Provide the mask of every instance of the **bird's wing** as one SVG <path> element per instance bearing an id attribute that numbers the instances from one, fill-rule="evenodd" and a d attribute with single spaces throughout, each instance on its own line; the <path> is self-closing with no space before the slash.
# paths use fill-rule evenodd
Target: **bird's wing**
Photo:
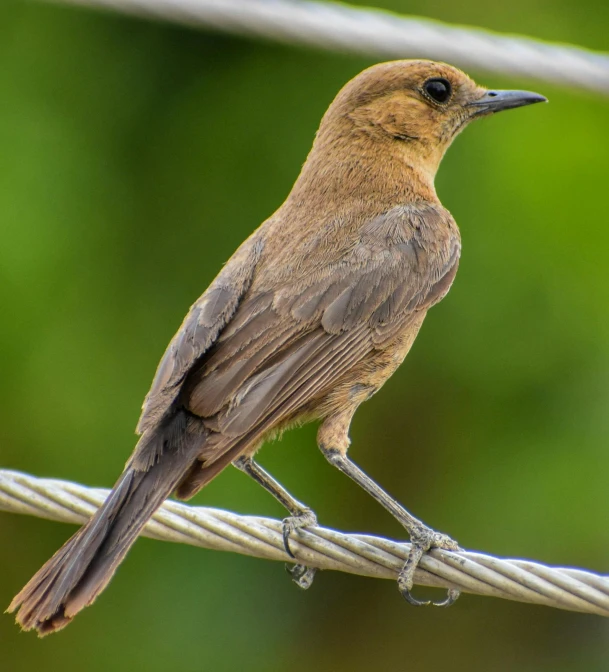
<path id="1" fill-rule="evenodd" d="M 230 320 L 251 283 L 256 265 L 260 257 L 263 246 L 261 236 L 256 232 L 241 245 L 203 295 L 194 303 L 178 331 L 168 346 L 159 364 L 150 390 L 144 402 L 142 412 L 136 431 L 140 434 L 154 427 L 172 405 L 178 395 L 186 375 L 216 340 L 220 332 Z"/>
<path id="2" fill-rule="evenodd" d="M 441 299 L 448 290 L 456 272 L 460 249 L 458 233 L 448 213 L 442 209 L 426 206 L 421 209 L 396 208 L 365 225 L 357 242 L 345 253 L 331 263 L 320 265 L 309 276 L 271 291 L 253 293 L 244 299 L 230 322 L 184 384 L 183 402 L 192 413 L 213 420 L 210 426 L 226 438 L 243 437 L 262 427 L 267 428 L 286 418 L 326 392 L 336 381 L 374 349 L 380 348 L 398 334 L 418 312 L 424 311 Z"/>

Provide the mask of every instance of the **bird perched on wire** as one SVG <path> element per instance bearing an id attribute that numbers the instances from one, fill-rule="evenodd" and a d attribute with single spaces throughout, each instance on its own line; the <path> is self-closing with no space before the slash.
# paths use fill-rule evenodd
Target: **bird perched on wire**
<path id="1" fill-rule="evenodd" d="M 299 528 L 316 525 L 315 513 L 295 499 L 253 460 L 266 438 L 302 421 L 319 419 L 318 444 L 325 457 L 383 505 L 408 530 L 412 551 L 398 579 L 399 590 L 412 604 L 421 604 L 411 594 L 414 572 L 422 555 L 431 548 L 458 549 L 456 542 L 417 520 L 348 458 L 349 424 L 358 406 L 373 395 L 394 372 L 410 349 L 429 308 L 445 297 L 455 277 L 461 249 L 458 227 L 437 196 L 433 181 L 442 157 L 456 135 L 472 120 L 503 110 L 544 101 L 545 97 L 531 92 L 490 90 L 480 87 L 461 71 L 443 63 L 415 60 L 378 64 L 359 74 L 340 91 L 323 118 L 308 158 L 287 200 L 238 249 L 204 294 L 196 301 L 161 359 L 138 425 L 141 438 L 109 497 L 95 515 L 46 563 L 14 599 L 8 610 L 18 610 L 17 621 L 25 629 L 35 629 L 42 635 L 61 629 L 102 591 L 149 518 L 172 492 L 185 499 L 195 494 L 231 463 L 253 477 L 282 503 L 290 513 L 283 526 L 286 551 L 291 554 L 289 539 Z M 305 586 L 313 572 L 299 565 L 295 577 Z M 441 604 L 452 603 L 458 594 L 451 591 Z"/>

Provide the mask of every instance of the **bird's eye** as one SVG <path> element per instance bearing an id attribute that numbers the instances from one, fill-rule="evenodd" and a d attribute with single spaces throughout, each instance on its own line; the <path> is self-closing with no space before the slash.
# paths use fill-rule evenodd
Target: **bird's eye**
<path id="1" fill-rule="evenodd" d="M 452 87 L 449 81 L 443 78 L 435 78 L 426 81 L 423 86 L 425 93 L 434 101 L 441 104 L 446 103 L 450 98 L 452 94 Z"/>

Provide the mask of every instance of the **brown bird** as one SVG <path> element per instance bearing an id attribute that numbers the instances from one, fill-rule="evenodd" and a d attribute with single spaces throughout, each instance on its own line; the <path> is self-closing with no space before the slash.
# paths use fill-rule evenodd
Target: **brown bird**
<path id="1" fill-rule="evenodd" d="M 149 518 L 174 490 L 180 498 L 190 498 L 231 463 L 255 479 L 281 502 L 291 515 L 284 522 L 284 542 L 290 556 L 289 535 L 299 528 L 316 525 L 315 513 L 294 498 L 252 459 L 264 440 L 298 423 L 319 419 L 318 445 L 328 461 L 353 479 L 390 512 L 407 529 L 413 548 L 397 582 L 401 592 L 412 604 L 422 604 L 410 595 L 415 569 L 423 553 L 434 547 L 457 550 L 456 541 L 431 529 L 409 513 L 347 457 L 350 422 L 358 406 L 373 395 L 395 371 L 410 349 L 429 308 L 445 297 L 455 277 L 461 249 L 458 227 L 435 193 L 434 178 L 442 157 L 456 135 L 472 120 L 503 110 L 545 101 L 545 97 L 531 92 L 490 90 L 478 86 L 460 70 L 445 64 L 419 60 L 384 63 L 371 67 L 354 78 L 339 93 L 324 116 L 311 151 L 294 186 L 283 205 L 242 244 L 204 294 L 195 302 L 160 362 L 136 431 L 142 435 L 119 480 L 101 508 L 37 573 L 10 604 L 20 625 L 44 635 L 62 628 L 103 590 Z M 296 577 L 303 585 L 311 581 L 312 571 L 297 565 Z M 452 603 L 459 593 L 450 592 L 442 605 Z"/>

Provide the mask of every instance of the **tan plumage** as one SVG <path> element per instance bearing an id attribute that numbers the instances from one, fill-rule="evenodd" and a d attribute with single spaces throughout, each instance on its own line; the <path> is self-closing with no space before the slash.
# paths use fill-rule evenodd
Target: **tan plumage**
<path id="1" fill-rule="evenodd" d="M 97 514 L 40 570 L 14 600 L 9 609 L 20 607 L 17 620 L 26 629 L 35 628 L 42 634 L 60 629 L 101 591 L 150 516 L 172 491 L 189 498 L 233 460 L 253 455 L 266 436 L 302 420 L 323 419 L 318 441 L 330 460 L 362 484 L 347 456 L 349 422 L 357 406 L 379 389 L 406 356 L 428 310 L 446 294 L 456 273 L 461 242 L 456 224 L 437 198 L 432 181 L 442 156 L 457 132 L 473 118 L 490 111 L 480 101 L 493 97 L 452 66 L 424 61 L 402 61 L 373 66 L 345 86 L 325 114 L 310 154 L 287 200 L 236 252 L 201 298 L 194 304 L 160 362 L 137 429 L 142 436 L 112 494 Z M 450 97 L 445 101 L 435 101 L 429 81 L 448 82 Z M 412 517 L 400 519 L 411 533 L 430 531 Z M 455 543 L 445 537 L 429 537 L 421 547 Z M 390 510 L 388 502 L 363 485 Z M 284 503 L 276 489 L 263 482 Z M 294 504 L 296 519 L 303 510 Z"/>

